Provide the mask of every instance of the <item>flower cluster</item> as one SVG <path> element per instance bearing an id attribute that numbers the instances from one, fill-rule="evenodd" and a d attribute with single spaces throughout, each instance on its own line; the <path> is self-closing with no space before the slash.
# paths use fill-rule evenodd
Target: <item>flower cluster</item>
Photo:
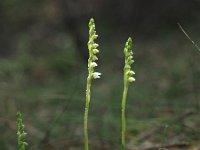
<path id="1" fill-rule="evenodd" d="M 97 48 L 99 45 L 93 41 L 96 39 L 97 39 L 98 35 L 96 34 L 95 27 L 94 19 L 92 18 L 91 17 L 89 24 L 89 38 L 88 45 L 89 53 L 88 66 L 89 76 L 87 76 L 91 79 L 95 79 L 100 78 L 101 73 L 97 72 L 94 72 L 94 67 L 98 66 L 96 65 L 98 64 L 94 61 L 98 60 L 97 56 L 95 55 L 100 52 L 99 51 Z"/>
<path id="2" fill-rule="evenodd" d="M 27 145 L 27 143 L 25 141 L 25 137 L 27 133 L 25 133 L 24 128 L 24 126 L 22 122 L 22 116 L 20 112 L 17 112 L 16 118 L 17 116 L 17 123 L 16 121 L 17 127 L 17 132 L 18 140 L 19 150 L 25 150 L 25 145 Z"/>
<path id="3" fill-rule="evenodd" d="M 132 76 L 136 73 L 132 70 L 131 71 L 131 66 L 133 63 L 134 62 L 133 57 L 133 53 L 131 49 L 132 47 L 132 39 L 129 37 L 125 45 L 124 51 L 125 57 L 125 62 L 124 71 L 124 75 L 125 81 L 130 82 L 134 82 L 135 80 L 136 79 Z"/>

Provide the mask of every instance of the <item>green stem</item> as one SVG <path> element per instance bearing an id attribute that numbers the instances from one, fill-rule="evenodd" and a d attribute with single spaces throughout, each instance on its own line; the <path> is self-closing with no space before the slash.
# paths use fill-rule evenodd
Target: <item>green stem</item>
<path id="1" fill-rule="evenodd" d="M 89 147 L 88 144 L 89 146 L 88 141 L 88 115 L 90 100 L 90 91 L 91 83 L 91 79 L 90 74 L 87 79 L 86 95 L 86 102 L 85 106 L 84 121 L 84 138 L 85 150 L 89 150 Z"/>
<path id="2" fill-rule="evenodd" d="M 122 150 L 125 150 L 125 141 L 126 127 L 126 119 L 125 115 L 126 101 L 128 89 L 128 83 L 127 79 L 124 79 L 124 88 L 122 100 L 122 104 L 121 115 L 122 119 L 121 117 L 121 126 L 122 130 L 121 128 L 122 133 L 121 138 L 122 146 Z"/>

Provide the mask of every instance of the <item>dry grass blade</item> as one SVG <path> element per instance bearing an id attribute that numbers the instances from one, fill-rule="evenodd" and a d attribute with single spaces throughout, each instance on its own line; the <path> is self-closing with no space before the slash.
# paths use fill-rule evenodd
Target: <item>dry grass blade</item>
<path id="1" fill-rule="evenodd" d="M 200 52 L 200 48 L 192 39 L 186 32 L 180 24 L 181 23 L 177 23 L 179 27 L 181 30 L 185 35 L 192 43 L 199 52 Z"/>

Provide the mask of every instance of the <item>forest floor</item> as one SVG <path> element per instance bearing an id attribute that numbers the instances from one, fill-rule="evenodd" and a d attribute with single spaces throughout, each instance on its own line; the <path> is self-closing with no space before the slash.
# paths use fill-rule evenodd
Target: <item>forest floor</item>
<path id="1" fill-rule="evenodd" d="M 158 39 L 145 40 L 141 39 L 134 39 L 134 46 L 135 62 L 133 67 L 136 74 L 136 82 L 130 86 L 127 102 L 127 133 L 126 137 L 128 150 L 163 150 L 167 149 L 172 150 L 200 150 L 200 96 L 199 92 L 200 88 L 200 54 L 184 36 L 182 33 L 178 34 L 168 34 Z M 63 149 L 76 150 L 83 149 L 83 117 L 85 101 L 85 91 L 87 72 L 87 65 L 77 58 L 75 50 L 72 46 L 66 50 L 54 51 L 49 52 L 40 56 L 33 56 L 28 53 L 21 54 L 17 54 L 13 57 L 0 59 L 0 95 L 1 99 L 0 104 L 0 149 L 12 150 L 17 148 L 15 120 L 16 111 L 22 111 L 27 136 L 28 150 L 43 149 L 50 150 Z M 123 44 L 117 41 L 112 45 L 102 45 L 98 71 L 103 74 L 101 79 L 93 82 L 92 89 L 92 96 L 89 115 L 89 136 L 91 149 L 100 150 L 120 149 L 120 122 L 121 100 L 123 84 L 122 76 L 123 68 Z"/>

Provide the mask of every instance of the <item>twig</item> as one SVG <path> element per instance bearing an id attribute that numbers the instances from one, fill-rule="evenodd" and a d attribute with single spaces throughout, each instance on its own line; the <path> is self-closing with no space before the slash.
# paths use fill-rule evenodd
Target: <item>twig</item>
<path id="1" fill-rule="evenodd" d="M 179 27 L 181 30 L 185 35 L 192 43 L 199 52 L 200 50 L 200 48 L 192 39 L 186 32 L 180 24 L 181 23 L 177 23 Z"/>

